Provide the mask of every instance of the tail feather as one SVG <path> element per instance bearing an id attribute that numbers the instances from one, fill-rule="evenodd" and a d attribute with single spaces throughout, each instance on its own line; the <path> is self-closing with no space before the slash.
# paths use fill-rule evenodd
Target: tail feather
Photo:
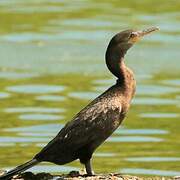
<path id="1" fill-rule="evenodd" d="M 33 159 L 29 161 L 21 165 L 20 165 L 4 174 L 1 176 L 0 175 L 0 180 L 7 180 L 14 176 L 15 175 L 20 173 L 30 168 L 39 163 L 39 161 L 35 159 Z"/>

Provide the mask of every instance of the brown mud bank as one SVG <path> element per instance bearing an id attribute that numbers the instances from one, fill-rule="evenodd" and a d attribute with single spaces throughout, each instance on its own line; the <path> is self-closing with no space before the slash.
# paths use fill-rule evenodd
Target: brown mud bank
<path id="1" fill-rule="evenodd" d="M 79 174 L 79 172 L 73 171 L 68 174 L 55 175 L 51 175 L 53 174 L 42 172 L 44 173 L 39 173 L 35 174 L 31 172 L 26 172 L 19 175 L 14 176 L 11 180 L 143 180 L 145 179 L 150 180 L 180 180 L 180 176 L 172 177 L 140 177 L 128 175 L 123 175 L 118 173 L 102 174 L 98 174 L 94 176 L 88 176 Z M 1 170 L 0 175 L 4 174 L 4 171 L 2 171 Z"/>

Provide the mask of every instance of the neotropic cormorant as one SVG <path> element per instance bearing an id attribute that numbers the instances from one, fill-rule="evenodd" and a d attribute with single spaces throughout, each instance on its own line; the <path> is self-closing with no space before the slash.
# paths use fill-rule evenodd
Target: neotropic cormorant
<path id="1" fill-rule="evenodd" d="M 129 68 L 127 68 L 124 62 L 124 57 L 128 49 L 143 36 L 159 29 L 155 27 L 153 27 L 142 31 L 128 30 L 123 31 L 115 35 L 111 40 L 107 48 L 106 54 L 105 58 L 108 69 L 118 78 L 116 84 L 111 87 L 107 90 L 101 95 L 94 100 L 83 109 L 70 121 L 62 128 L 55 138 L 48 143 L 39 153 L 35 155 L 33 159 L 11 170 L 0 177 L 0 179 L 8 179 L 17 174 L 22 172 L 39 163 L 43 161 L 51 162 L 56 164 L 61 165 L 68 163 L 77 159 L 79 159 L 81 163 L 85 165 L 86 171 L 88 175 L 93 175 L 93 171 L 91 165 L 91 159 L 92 155 L 96 148 L 104 142 L 119 126 L 126 115 L 130 105 L 132 97 L 134 96 L 135 90 L 135 81 L 133 73 Z"/>

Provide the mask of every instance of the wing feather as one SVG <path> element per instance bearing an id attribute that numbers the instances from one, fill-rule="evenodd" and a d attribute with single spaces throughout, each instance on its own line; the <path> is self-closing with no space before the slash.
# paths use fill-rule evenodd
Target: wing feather
<path id="1" fill-rule="evenodd" d="M 39 154 L 46 154 L 46 153 L 50 154 L 49 151 L 56 152 L 64 152 L 70 149 L 72 153 L 73 152 L 89 143 L 94 142 L 97 140 L 101 140 L 102 142 L 98 142 L 99 144 L 103 142 L 106 138 L 111 135 L 114 130 L 118 127 L 120 123 L 121 103 L 120 101 L 117 101 L 117 98 L 110 96 L 106 93 L 104 93 L 104 94 L 100 96 L 93 101 L 83 109 L 74 117 L 72 121 L 68 122 L 61 130 L 53 140 L 48 143 L 46 147 L 45 146 Z M 58 151 L 54 151 L 55 148 Z M 99 136 L 98 138 L 96 137 Z"/>

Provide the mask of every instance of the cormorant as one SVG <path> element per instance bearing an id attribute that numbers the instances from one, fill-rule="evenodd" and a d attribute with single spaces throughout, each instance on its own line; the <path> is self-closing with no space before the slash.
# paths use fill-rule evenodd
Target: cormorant
<path id="1" fill-rule="evenodd" d="M 18 174 L 43 161 L 50 162 L 60 165 L 68 163 L 77 159 L 79 159 L 81 163 L 85 165 L 87 175 L 93 175 L 93 171 L 91 165 L 91 159 L 92 155 L 96 148 L 104 142 L 119 126 L 126 115 L 135 92 L 135 81 L 133 73 L 125 64 L 124 57 L 128 49 L 136 42 L 140 39 L 145 35 L 157 30 L 159 28 L 153 27 L 142 31 L 128 30 L 123 31 L 115 35 L 111 40 L 107 48 L 105 57 L 107 66 L 110 71 L 114 75 L 118 78 L 116 84 L 111 87 L 99 96 L 84 108 L 70 121 L 62 128 L 55 138 L 50 141 L 40 152 L 33 157 L 33 159 L 11 170 L 0 177 L 0 179 L 9 179 L 14 175 Z"/>

